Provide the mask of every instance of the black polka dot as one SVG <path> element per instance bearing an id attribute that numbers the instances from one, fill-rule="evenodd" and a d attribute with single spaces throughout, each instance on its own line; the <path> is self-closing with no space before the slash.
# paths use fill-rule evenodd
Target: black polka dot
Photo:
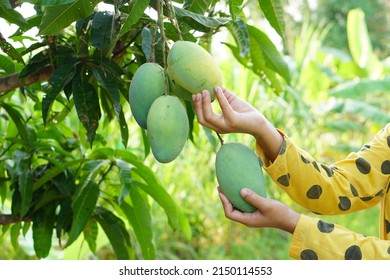
<path id="1" fill-rule="evenodd" d="M 385 219 L 386 233 L 387 234 L 389 234 L 390 232 L 390 224 L 389 220 Z"/>
<path id="2" fill-rule="evenodd" d="M 382 163 L 381 168 L 381 172 L 386 175 L 389 175 L 390 173 L 390 160 L 386 160 Z"/>
<path id="3" fill-rule="evenodd" d="M 307 159 L 302 155 L 301 154 L 301 158 L 304 163 L 308 164 L 311 162 Z"/>
<path id="4" fill-rule="evenodd" d="M 338 206 L 340 210 L 345 211 L 349 210 L 351 207 L 351 201 L 348 197 L 342 196 L 340 196 L 339 199 L 339 204 Z"/>
<path id="5" fill-rule="evenodd" d="M 365 196 L 367 197 L 361 197 L 359 198 L 363 201 L 369 201 L 374 197 L 370 196 Z"/>
<path id="6" fill-rule="evenodd" d="M 356 165 L 359 171 L 363 174 L 368 174 L 370 172 L 371 168 L 371 166 L 368 161 L 367 161 L 363 158 L 357 158 L 356 161 Z"/>
<path id="7" fill-rule="evenodd" d="M 321 172 L 317 163 L 318 162 L 313 161 L 312 163 L 315 168 L 320 172 Z"/>
<path id="8" fill-rule="evenodd" d="M 361 151 L 362 150 L 363 151 L 364 150 L 372 148 L 369 146 L 371 145 L 366 144 L 362 147 Z"/>
<path id="9" fill-rule="evenodd" d="M 285 153 L 286 151 L 286 142 L 284 139 L 283 141 L 280 148 L 279 153 L 279 155 L 281 155 Z"/>
<path id="10" fill-rule="evenodd" d="M 328 177 L 332 177 L 334 173 L 333 169 L 330 167 L 324 164 L 321 164 L 321 166 L 325 171 L 327 173 Z"/>
<path id="11" fill-rule="evenodd" d="M 286 187 L 290 186 L 289 185 L 290 178 L 290 174 L 288 174 L 280 176 L 277 180 L 278 183 Z"/>
<path id="12" fill-rule="evenodd" d="M 353 245 L 348 248 L 345 253 L 345 260 L 361 260 L 362 258 L 362 253 L 360 247 L 356 245 Z"/>
<path id="13" fill-rule="evenodd" d="M 321 220 L 319 220 L 317 224 L 317 226 L 320 232 L 325 233 L 331 233 L 334 229 L 334 224 L 332 223 L 328 223 Z"/>
<path id="14" fill-rule="evenodd" d="M 359 194 L 355 187 L 351 184 L 350 183 L 350 187 L 351 191 L 354 196 L 359 196 Z"/>
<path id="15" fill-rule="evenodd" d="M 383 189 L 379 191 L 374 195 L 377 196 L 383 196 L 384 189 L 383 191 Z"/>
<path id="16" fill-rule="evenodd" d="M 387 250 L 387 253 L 390 254 L 390 245 Z"/>
<path id="17" fill-rule="evenodd" d="M 313 250 L 309 249 L 306 249 L 301 252 L 300 257 L 303 260 L 318 260 L 318 256 L 317 255 Z"/>
<path id="18" fill-rule="evenodd" d="M 321 196 L 322 192 L 322 190 L 321 186 L 317 185 L 314 185 L 307 191 L 306 196 L 311 199 L 317 199 Z"/>

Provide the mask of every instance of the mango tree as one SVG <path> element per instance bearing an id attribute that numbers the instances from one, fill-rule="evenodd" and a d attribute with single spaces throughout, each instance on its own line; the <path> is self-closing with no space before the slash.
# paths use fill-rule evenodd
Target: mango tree
<path id="1" fill-rule="evenodd" d="M 54 245 L 66 248 L 80 238 L 84 238 L 92 252 L 96 252 L 98 231 L 102 230 L 109 240 L 117 259 L 156 259 L 156 250 L 153 240 L 152 215 L 149 204 L 156 202 L 165 211 L 169 225 L 174 229 L 182 232 L 186 239 L 192 238 L 189 222 L 180 210 L 180 201 L 174 201 L 145 160 L 151 154 L 146 130 L 133 124 L 128 118 L 129 88 L 134 74 L 139 67 L 148 62 L 156 63 L 166 70 L 167 54 L 173 43 L 180 40 L 195 42 L 210 52 L 211 44 L 218 33 L 228 31 L 234 40 L 219 45 L 227 50 L 241 63 L 255 72 L 264 83 L 278 93 L 290 82 L 290 72 L 285 62 L 269 36 L 257 27 L 248 23 L 244 11 L 248 3 L 241 0 L 218 1 L 210 0 L 137 0 L 133 1 L 121 0 L 28 0 L 24 1 L 0 0 L 0 17 L 3 21 L 0 36 L 0 142 L 0 223 L 3 234 L 9 234 L 14 247 L 18 247 L 18 237 L 32 230 L 36 258 L 46 258 Z M 280 0 L 259 0 L 256 5 L 281 39 L 285 40 L 283 12 Z M 190 125 L 189 140 L 193 139 L 192 131 L 195 119 L 191 103 L 186 100 L 186 112 Z M 128 143 L 134 130 L 140 131 L 139 144 Z M 4 34 L 5 26 L 16 27 L 12 34 Z M 33 10 L 32 15 L 25 16 L 26 9 Z"/>

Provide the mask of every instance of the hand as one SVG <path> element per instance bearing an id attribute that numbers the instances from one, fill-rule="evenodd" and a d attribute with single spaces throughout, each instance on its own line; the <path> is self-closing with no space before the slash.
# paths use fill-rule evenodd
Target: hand
<path id="1" fill-rule="evenodd" d="M 247 102 L 238 98 L 225 88 L 215 87 L 216 97 L 220 105 L 222 112 L 221 114 L 214 113 L 211 103 L 210 94 L 207 90 L 203 90 L 202 93 L 193 95 L 193 101 L 194 107 L 199 123 L 222 134 L 227 133 L 232 133 L 236 132 L 247 133 L 255 136 L 256 130 L 264 119 L 263 115 Z"/>
<path id="2" fill-rule="evenodd" d="M 217 115 L 213 110 L 209 92 L 205 90 L 198 94 L 193 95 L 193 103 L 197 118 L 199 123 L 210 128 L 219 133 L 233 133 L 235 132 L 246 133 L 254 136 L 257 142 L 263 149 L 264 153 L 272 163 L 278 155 L 283 139 L 283 138 L 271 123 L 257 110 L 247 102 L 237 97 L 225 88 L 215 87 L 216 97 L 223 113 Z"/>
<path id="3" fill-rule="evenodd" d="M 235 209 L 226 196 L 221 191 L 218 187 L 219 196 L 223 205 L 225 216 L 232 220 L 243 224 L 249 227 L 261 228 L 266 227 L 277 228 L 288 232 L 293 233 L 297 224 L 300 215 L 286 205 L 279 201 L 265 198 L 248 189 L 243 189 L 239 192 L 243 198 L 258 209 L 252 213 L 245 213 Z"/>

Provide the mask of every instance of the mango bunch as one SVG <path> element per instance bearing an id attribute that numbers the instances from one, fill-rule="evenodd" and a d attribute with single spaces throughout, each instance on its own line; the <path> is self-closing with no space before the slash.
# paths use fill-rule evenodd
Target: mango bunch
<path id="1" fill-rule="evenodd" d="M 189 122 L 186 109 L 183 104 L 182 100 L 191 100 L 193 94 L 198 93 L 204 89 L 208 89 L 212 96 L 212 100 L 214 100 L 214 87 L 222 84 L 222 76 L 219 68 L 211 55 L 204 49 L 195 43 L 184 41 L 177 41 L 173 45 L 168 54 L 167 61 L 167 69 L 166 74 L 163 67 L 155 63 L 145 63 L 138 68 L 134 75 L 130 85 L 129 94 L 129 101 L 131 110 L 134 117 L 139 126 L 147 130 L 147 134 L 153 156 L 161 163 L 167 163 L 173 161 L 181 152 L 187 140 L 189 131 Z"/>

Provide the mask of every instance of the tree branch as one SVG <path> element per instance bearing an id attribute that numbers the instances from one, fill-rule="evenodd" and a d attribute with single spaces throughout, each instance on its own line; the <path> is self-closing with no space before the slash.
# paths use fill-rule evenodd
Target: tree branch
<path id="1" fill-rule="evenodd" d="M 37 82 L 43 81 L 47 81 L 49 79 L 53 72 L 53 66 L 45 66 L 37 72 L 29 76 L 25 79 L 23 81 L 19 80 L 19 74 L 21 73 L 17 73 L 2 77 L 0 77 L 0 96 L 11 90 L 24 86 L 27 86 Z"/>
<path id="2" fill-rule="evenodd" d="M 25 217 L 21 219 L 19 215 L 16 216 L 8 214 L 4 214 L 0 215 L 0 225 L 7 225 L 15 223 L 22 221 L 31 221 L 31 219 L 27 217 Z"/>

